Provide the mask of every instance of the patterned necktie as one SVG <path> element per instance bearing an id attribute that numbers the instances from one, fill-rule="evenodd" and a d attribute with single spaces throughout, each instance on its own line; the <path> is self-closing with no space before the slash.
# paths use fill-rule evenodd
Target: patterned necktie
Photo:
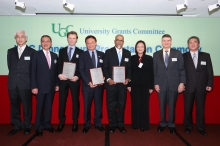
<path id="1" fill-rule="evenodd" d="M 197 58 L 196 53 L 193 53 L 193 60 L 195 68 L 197 68 Z"/>
<path id="2" fill-rule="evenodd" d="M 70 62 L 71 60 L 71 52 L 73 48 L 71 46 L 68 53 L 68 58 Z"/>
<path id="3" fill-rule="evenodd" d="M 168 65 L 168 57 L 169 59 L 168 55 L 168 51 L 164 51 L 166 52 L 165 57 L 165 62 L 166 68 Z"/>
<path id="4" fill-rule="evenodd" d="M 92 59 L 93 67 L 96 68 L 96 62 L 94 52 L 92 50 Z"/>
<path id="5" fill-rule="evenodd" d="M 121 61 L 121 51 L 122 50 L 118 51 L 118 55 L 119 65 L 120 67 Z"/>
<path id="6" fill-rule="evenodd" d="M 46 52 L 46 58 L 48 63 L 49 69 L 50 67 L 50 62 L 49 51 Z"/>

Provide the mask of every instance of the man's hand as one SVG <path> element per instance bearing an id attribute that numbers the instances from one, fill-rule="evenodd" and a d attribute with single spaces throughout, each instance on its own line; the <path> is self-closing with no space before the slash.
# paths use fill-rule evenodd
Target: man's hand
<path id="1" fill-rule="evenodd" d="M 212 89 L 212 87 L 207 86 L 206 89 L 207 91 L 211 91 Z"/>
<path id="2" fill-rule="evenodd" d="M 58 76 L 60 80 L 67 80 L 67 79 L 63 74 L 59 74 Z"/>
<path id="3" fill-rule="evenodd" d="M 130 80 L 131 79 L 126 79 L 124 83 L 122 84 L 127 85 Z"/>
<path id="4" fill-rule="evenodd" d="M 160 89 L 159 85 L 155 85 L 154 87 L 157 92 L 159 93 Z"/>
<path id="5" fill-rule="evenodd" d="M 149 89 L 149 94 L 152 94 L 153 90 L 154 89 Z"/>
<path id="6" fill-rule="evenodd" d="M 32 93 L 34 94 L 38 94 L 38 88 L 34 88 L 33 90 L 32 88 Z"/>
<path id="7" fill-rule="evenodd" d="M 127 87 L 127 89 L 130 93 L 131 91 L 131 87 Z"/>
<path id="8" fill-rule="evenodd" d="M 180 93 L 184 91 L 185 89 L 185 87 L 183 83 L 180 83 L 178 87 L 178 93 Z"/>
<path id="9" fill-rule="evenodd" d="M 59 91 L 59 86 L 56 86 L 55 89 L 55 91 Z"/>
<path id="10" fill-rule="evenodd" d="M 108 81 L 109 85 L 117 84 L 111 79 L 109 79 Z"/>
<path id="11" fill-rule="evenodd" d="M 69 80 L 75 82 L 79 79 L 77 76 L 76 76 L 74 76 L 74 77 Z"/>
<path id="12" fill-rule="evenodd" d="M 89 83 L 90 88 L 94 88 L 98 85 L 93 85 L 92 82 L 89 82 Z"/>

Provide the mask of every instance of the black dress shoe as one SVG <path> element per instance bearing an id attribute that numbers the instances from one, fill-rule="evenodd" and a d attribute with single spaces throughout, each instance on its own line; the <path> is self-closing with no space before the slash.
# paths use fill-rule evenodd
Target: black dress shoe
<path id="1" fill-rule="evenodd" d="M 25 128 L 24 131 L 25 136 L 26 135 L 30 134 L 31 130 L 30 128 Z"/>
<path id="2" fill-rule="evenodd" d="M 125 128 L 123 127 L 118 127 L 119 131 L 123 133 L 126 133 L 127 132 Z"/>
<path id="3" fill-rule="evenodd" d="M 76 124 L 74 124 L 72 128 L 72 132 L 77 132 L 78 130 L 78 125 Z"/>
<path id="4" fill-rule="evenodd" d="M 14 129 L 12 130 L 6 135 L 11 136 L 15 134 L 22 129 L 15 129 L 17 130 Z"/>
<path id="5" fill-rule="evenodd" d="M 57 131 L 52 127 L 49 128 L 44 130 L 47 130 L 52 133 L 55 133 Z"/>
<path id="6" fill-rule="evenodd" d="M 190 134 L 191 133 L 191 129 L 185 128 L 185 133 Z"/>
<path id="7" fill-rule="evenodd" d="M 62 131 L 64 127 L 64 125 L 59 125 L 57 129 L 57 132 L 62 132 Z"/>
<path id="8" fill-rule="evenodd" d="M 95 128 L 102 132 L 105 132 L 105 129 L 101 126 L 95 126 Z"/>
<path id="9" fill-rule="evenodd" d="M 115 127 L 109 127 L 109 131 L 110 133 L 114 133 L 115 131 Z"/>
<path id="10" fill-rule="evenodd" d="M 90 128 L 91 127 L 84 127 L 82 131 L 83 134 L 84 132 L 84 134 L 88 132 Z"/>
<path id="11" fill-rule="evenodd" d="M 42 136 L 43 135 L 43 131 L 41 130 L 36 130 L 36 134 L 35 132 L 36 136 Z"/>
<path id="12" fill-rule="evenodd" d="M 208 135 L 206 131 L 204 130 L 199 130 L 199 131 L 202 135 L 207 136 Z"/>
<path id="13" fill-rule="evenodd" d="M 144 128 L 140 128 L 140 129 L 143 133 L 145 130 Z"/>
<path id="14" fill-rule="evenodd" d="M 166 127 L 159 126 L 157 129 L 158 132 L 163 132 L 165 128 Z"/>
<path id="15" fill-rule="evenodd" d="M 175 127 L 169 127 L 171 135 L 172 134 L 176 134 L 176 130 Z"/>

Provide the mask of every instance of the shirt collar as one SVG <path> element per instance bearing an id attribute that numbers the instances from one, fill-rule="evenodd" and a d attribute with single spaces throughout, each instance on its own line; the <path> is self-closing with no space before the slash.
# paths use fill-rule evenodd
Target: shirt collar
<path id="1" fill-rule="evenodd" d="M 42 49 L 44 53 L 45 55 L 47 51 L 43 49 Z M 48 51 L 49 53 L 50 55 L 50 50 Z"/>
<path id="2" fill-rule="evenodd" d="M 72 49 L 75 50 L 75 46 L 72 46 L 68 45 L 68 51 L 70 48 L 74 48 Z"/>
<path id="3" fill-rule="evenodd" d="M 123 48 L 119 49 L 116 47 L 115 47 L 117 52 L 120 51 L 122 52 Z"/>
<path id="4" fill-rule="evenodd" d="M 198 51 L 195 52 L 190 51 L 190 53 L 193 57 L 194 52 L 196 55 L 197 57 L 198 55 Z"/>
<path id="5" fill-rule="evenodd" d="M 21 47 L 17 46 L 18 50 L 19 49 L 21 48 L 23 51 L 25 49 L 27 45 L 25 43 L 25 45 Z"/>
<path id="6" fill-rule="evenodd" d="M 163 52 L 167 51 L 170 52 L 170 48 L 166 50 L 164 49 L 163 48 Z"/>

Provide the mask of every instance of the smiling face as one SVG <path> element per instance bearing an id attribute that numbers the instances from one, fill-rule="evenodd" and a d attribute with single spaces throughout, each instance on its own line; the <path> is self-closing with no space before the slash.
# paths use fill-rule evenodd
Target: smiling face
<path id="1" fill-rule="evenodd" d="M 93 38 L 90 38 L 86 39 L 86 45 L 88 49 L 88 50 L 92 51 L 95 50 L 97 43 L 95 39 Z"/>
<path id="2" fill-rule="evenodd" d="M 17 34 L 16 32 L 15 38 L 17 45 L 21 47 L 25 45 L 27 41 L 27 37 L 26 37 L 24 32 L 18 32 Z"/>
<path id="3" fill-rule="evenodd" d="M 164 49 L 169 49 L 171 47 L 172 43 L 172 41 L 170 37 L 163 37 L 162 40 L 162 42 L 161 42 Z"/>
<path id="4" fill-rule="evenodd" d="M 143 54 L 146 48 L 145 47 L 143 43 L 141 42 L 137 44 L 136 49 L 136 50 L 139 55 Z"/>
<path id="5" fill-rule="evenodd" d="M 115 42 L 115 47 L 118 47 L 116 48 L 121 49 L 123 47 L 124 41 L 124 37 L 122 35 L 118 35 L 115 37 L 114 44 Z"/>
<path id="6" fill-rule="evenodd" d="M 46 51 L 49 51 L 51 46 L 52 46 L 52 42 L 50 38 L 45 36 L 44 37 L 43 36 L 41 40 L 41 44 L 42 48 Z"/>
<path id="7" fill-rule="evenodd" d="M 74 34 L 69 34 L 67 39 L 69 46 L 75 46 L 75 45 L 77 41 L 77 36 Z"/>
<path id="8" fill-rule="evenodd" d="M 188 42 L 188 47 L 190 51 L 194 52 L 198 51 L 198 50 L 200 46 L 200 45 L 197 39 L 193 38 L 191 38 Z"/>

